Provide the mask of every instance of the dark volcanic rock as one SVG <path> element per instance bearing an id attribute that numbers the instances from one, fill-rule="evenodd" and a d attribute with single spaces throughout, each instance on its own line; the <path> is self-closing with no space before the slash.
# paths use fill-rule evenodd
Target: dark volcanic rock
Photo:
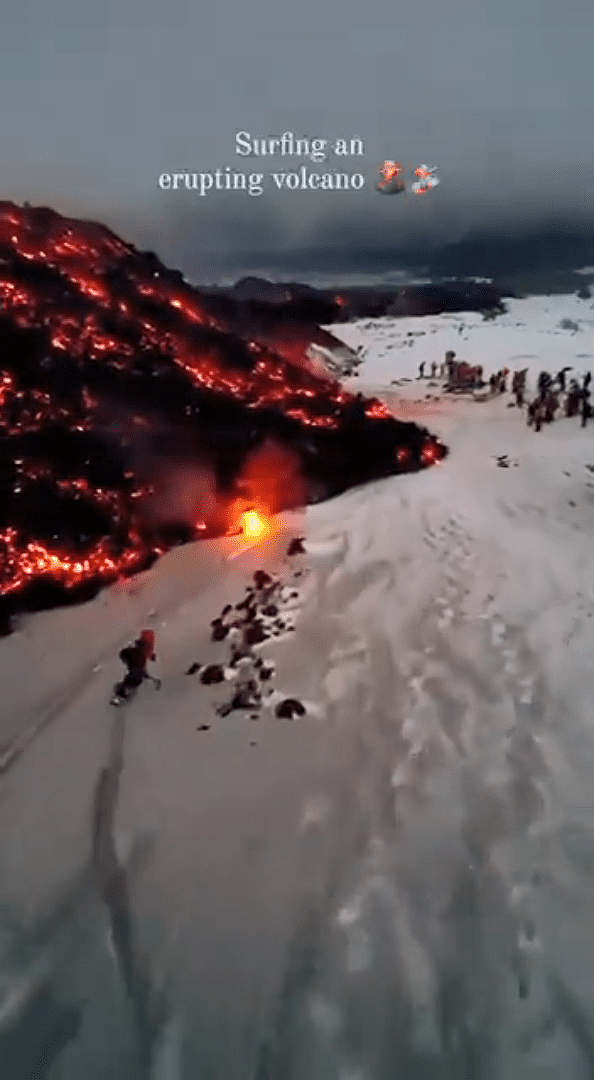
<path id="1" fill-rule="evenodd" d="M 293 698 L 286 698 L 276 706 L 275 713 L 276 717 L 280 719 L 287 719 L 291 720 L 296 716 L 304 716 L 306 712 L 305 708 L 301 702 Z"/>
<path id="2" fill-rule="evenodd" d="M 201 683 L 208 685 L 220 683 L 224 681 L 225 677 L 224 670 L 222 666 L 218 664 L 212 664 L 205 667 L 200 677 Z"/>
<path id="3" fill-rule="evenodd" d="M 17 609 L 46 607 L 89 597 L 105 584 L 144 568 L 173 544 L 230 531 L 237 483 L 251 454 L 274 442 L 296 463 L 294 478 L 284 484 L 286 504 L 340 493 L 352 485 L 400 471 L 425 467 L 446 451 L 422 428 L 393 419 L 378 401 L 361 401 L 356 410 L 337 382 L 314 373 L 305 355 L 308 343 L 316 338 L 317 327 L 298 318 L 328 315 L 328 299 L 294 287 L 290 297 L 261 318 L 245 312 L 248 302 L 210 296 L 186 283 L 179 272 L 167 269 L 153 253 L 141 253 L 99 224 L 65 218 L 47 208 L 21 207 L 0 202 L 0 625 Z M 206 469 L 217 487 L 214 507 L 189 511 L 171 493 L 162 473 L 169 454 L 178 466 Z M 163 483 L 172 505 L 155 517 L 155 487 Z M 293 304 L 290 321 L 283 304 Z"/>
<path id="4" fill-rule="evenodd" d="M 246 645 L 252 645 L 260 643 L 267 640 L 267 635 L 261 623 L 260 622 L 256 622 L 247 627 L 244 633 L 244 641 Z"/>
<path id="5" fill-rule="evenodd" d="M 298 537 L 291 541 L 287 550 L 287 556 L 291 557 L 298 554 L 305 554 L 305 549 L 303 541 L 304 538 Z"/>

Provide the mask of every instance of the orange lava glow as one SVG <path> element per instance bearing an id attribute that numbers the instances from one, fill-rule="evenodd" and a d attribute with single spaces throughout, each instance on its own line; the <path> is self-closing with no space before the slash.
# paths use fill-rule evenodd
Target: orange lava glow
<path id="1" fill-rule="evenodd" d="M 246 538 L 257 539 L 262 539 L 271 533 L 271 520 L 256 509 L 251 509 L 244 512 L 241 516 L 241 521 L 243 533 Z"/>
<path id="2" fill-rule="evenodd" d="M 21 539 L 16 530 L 9 528 L 0 534 L 0 569 L 3 580 L 0 586 L 0 596 L 20 591 L 32 579 L 47 576 L 67 589 L 72 589 L 90 580 L 113 580 L 138 568 L 146 557 L 146 551 L 142 546 L 139 539 L 126 551 L 117 558 L 110 551 L 109 539 L 102 540 L 83 556 L 75 556 L 62 551 L 51 550 L 38 542 L 27 542 Z"/>
<path id="3" fill-rule="evenodd" d="M 250 348 L 259 358 L 251 370 L 228 367 L 216 342 L 206 345 L 196 334 L 201 330 L 230 331 L 224 319 L 211 317 L 197 291 L 158 262 L 148 263 L 131 245 L 125 244 L 100 224 L 64 218 L 47 208 L 22 208 L 8 202 L 0 202 L 0 275 L 0 314 L 10 315 L 20 328 L 47 326 L 50 330 L 53 347 L 77 359 L 99 361 L 121 371 L 130 365 L 140 349 L 164 350 L 198 387 L 241 397 L 249 407 L 281 407 L 286 414 L 309 426 L 335 428 L 341 407 L 352 398 L 335 380 L 312 374 L 305 361 L 306 341 L 293 352 L 284 342 L 263 344 L 252 342 Z M 64 309 L 56 300 L 57 285 L 39 285 L 21 274 L 15 282 L 9 260 L 14 258 L 53 270 L 69 295 Z M 147 302 L 153 305 L 154 317 L 146 312 Z M 111 274 L 120 275 L 117 287 L 112 283 Z M 130 344 L 129 333 L 136 338 L 137 346 Z"/>
<path id="4" fill-rule="evenodd" d="M 439 448 L 435 443 L 429 442 L 423 447 L 421 454 L 421 461 L 423 465 L 427 466 L 440 463 L 440 459 Z"/>
<path id="5" fill-rule="evenodd" d="M 23 362 L 7 349 L 0 368 L 0 437 L 10 442 L 52 430 L 93 435 L 101 395 L 92 385 L 102 386 L 105 372 L 117 387 L 120 375 L 145 378 L 145 365 L 150 376 L 173 378 L 192 390 L 211 391 L 241 403 L 247 409 L 273 409 L 311 428 L 339 429 L 355 399 L 336 380 L 313 371 L 306 360 L 310 329 L 289 328 L 283 337 L 274 328 L 264 340 L 244 342 L 230 317 L 211 314 L 206 297 L 184 281 L 181 274 L 169 270 L 151 253 L 141 253 L 99 224 L 65 218 L 51 210 L 0 202 L 0 318 L 8 333 L 26 331 L 41 342 Z M 130 472 L 123 488 L 88 480 L 87 460 L 54 474 L 53 466 L 19 451 L 9 494 L 23 502 L 37 483 L 61 499 L 100 511 L 106 523 L 92 536 L 84 529 L 70 551 L 58 541 L 59 532 L 37 532 L 29 519 L 5 518 L 0 529 L 0 596 L 18 593 L 39 578 L 71 589 L 95 580 L 107 581 L 132 572 L 161 550 L 143 537 L 138 500 L 148 491 Z M 232 507 L 232 517 L 245 537 L 258 541 L 273 533 L 273 518 L 290 492 L 292 506 L 306 503 L 298 454 L 271 444 L 260 448 L 249 457 L 243 473 L 244 500 Z M 380 420 L 393 415 L 382 402 L 372 399 L 365 401 L 365 417 Z M 135 407 L 127 419 L 135 428 L 145 428 L 148 421 Z M 76 371 L 78 396 L 71 394 L 64 378 L 70 369 Z M 425 449 L 424 464 L 437 459 L 430 448 Z M 81 382 L 89 371 L 89 387 Z"/>

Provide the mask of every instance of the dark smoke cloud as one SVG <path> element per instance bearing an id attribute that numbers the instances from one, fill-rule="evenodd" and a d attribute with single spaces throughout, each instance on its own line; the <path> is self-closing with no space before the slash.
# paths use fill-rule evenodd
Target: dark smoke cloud
<path id="1" fill-rule="evenodd" d="M 497 277 L 521 270 L 550 272 L 575 269 L 594 260 L 594 213 L 590 211 L 591 200 L 576 199 L 572 210 L 562 198 L 551 199 L 553 206 L 543 207 L 544 199 L 519 199 L 509 204 L 494 196 L 489 206 L 471 192 L 464 207 L 450 194 L 444 200 L 440 187 L 426 196 L 368 200 L 362 213 L 363 202 L 346 192 L 334 210 L 310 201 L 310 218 L 303 220 L 299 212 L 289 216 L 286 205 L 276 205 L 270 200 L 250 199 L 251 206 L 230 211 L 230 200 L 210 204 L 207 212 L 194 204 L 168 207 L 157 222 L 137 218 L 124 232 L 142 246 L 156 249 L 168 264 L 179 267 L 195 284 L 230 283 L 247 274 L 258 274 L 274 278 L 336 284 L 350 276 L 377 282 L 397 273 L 437 276 L 472 275 Z M 293 205 L 299 211 L 298 196 Z"/>
<path id="2" fill-rule="evenodd" d="M 288 447 L 269 437 L 258 447 L 248 454 L 239 479 L 239 486 L 248 500 L 253 499 L 255 505 L 268 513 L 276 513 L 283 510 L 300 506 L 306 503 L 308 496 L 307 484 L 303 479 L 299 455 Z"/>
<path id="3" fill-rule="evenodd" d="M 150 491 L 137 500 L 135 508 L 138 515 L 151 528 L 172 523 L 182 524 L 193 530 L 200 521 L 213 522 L 217 515 L 219 499 L 217 492 L 216 474 L 209 453 L 199 445 L 195 428 L 174 422 L 162 413 L 145 407 L 133 411 L 115 395 L 101 395 L 94 417 L 96 429 L 111 447 L 114 454 Z"/>

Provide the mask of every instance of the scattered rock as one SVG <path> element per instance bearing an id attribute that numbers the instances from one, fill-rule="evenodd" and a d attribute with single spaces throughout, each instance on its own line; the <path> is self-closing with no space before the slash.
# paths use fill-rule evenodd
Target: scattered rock
<path id="1" fill-rule="evenodd" d="M 292 720 L 296 716 L 304 716 L 306 711 L 302 703 L 296 699 L 288 698 L 282 701 L 276 706 L 275 713 L 276 717 L 280 719 L 287 719 Z"/>
<path id="2" fill-rule="evenodd" d="M 278 608 L 276 604 L 271 603 L 266 605 L 266 606 L 262 608 L 262 614 L 266 616 L 272 617 L 278 615 Z"/>
<path id="3" fill-rule="evenodd" d="M 231 627 L 224 625 L 222 622 L 218 622 L 213 628 L 211 636 L 211 641 L 218 642 L 224 640 L 227 636 Z"/>
<path id="4" fill-rule="evenodd" d="M 200 732 L 208 731 L 211 729 L 211 725 L 206 724 L 202 724 L 197 727 L 196 730 Z"/>
<path id="5" fill-rule="evenodd" d="M 259 621 L 247 626 L 244 635 L 244 641 L 246 645 L 253 645 L 267 640 L 267 636 L 261 623 Z"/>
<path id="6" fill-rule="evenodd" d="M 200 681 L 205 685 L 209 685 L 223 682 L 225 679 L 224 669 L 222 665 L 218 664 L 212 664 L 205 667 L 200 677 Z"/>
<path id="7" fill-rule="evenodd" d="M 297 537 L 291 541 L 287 550 L 287 556 L 293 556 L 299 554 L 305 554 L 304 541 L 304 537 Z"/>
<path id="8" fill-rule="evenodd" d="M 259 708 L 261 704 L 260 696 L 255 682 L 252 686 L 242 688 L 233 698 L 231 704 L 231 709 L 250 709 Z"/>
<path id="9" fill-rule="evenodd" d="M 187 675 L 192 675 L 196 673 L 200 669 L 202 665 L 198 662 L 193 662 L 186 672 Z"/>

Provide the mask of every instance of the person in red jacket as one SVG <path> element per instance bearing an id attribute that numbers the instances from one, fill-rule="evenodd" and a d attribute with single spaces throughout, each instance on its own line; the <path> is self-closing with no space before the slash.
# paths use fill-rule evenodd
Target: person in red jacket
<path id="1" fill-rule="evenodd" d="M 160 688 L 161 682 L 147 671 L 146 666 L 148 662 L 156 660 L 154 630 L 143 630 L 139 638 L 132 644 L 121 650 L 119 657 L 128 669 L 126 676 L 115 688 L 115 696 L 120 699 L 128 698 L 140 685 L 144 679 L 149 679 L 155 683 L 156 688 Z"/>

